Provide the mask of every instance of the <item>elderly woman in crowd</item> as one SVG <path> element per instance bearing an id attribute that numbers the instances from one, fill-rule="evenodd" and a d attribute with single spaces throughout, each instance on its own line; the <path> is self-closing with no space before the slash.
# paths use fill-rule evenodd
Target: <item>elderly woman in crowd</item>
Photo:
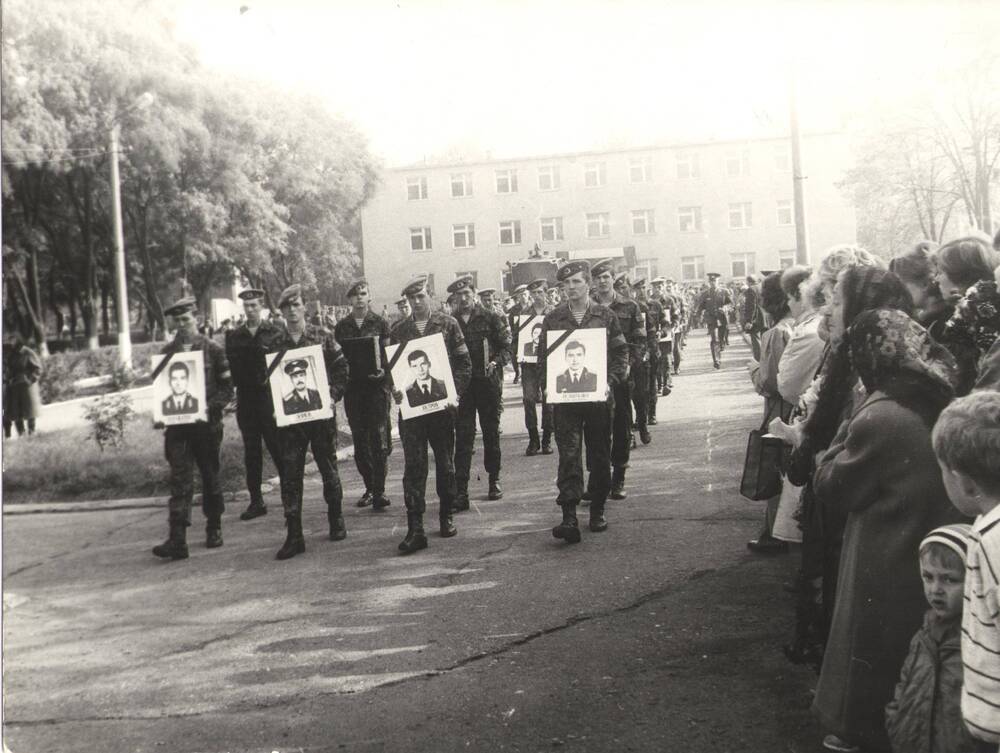
<path id="1" fill-rule="evenodd" d="M 937 417 L 953 395 L 954 359 L 904 311 L 884 308 L 864 311 L 854 318 L 839 350 L 847 354 L 863 385 L 865 398 L 852 412 L 843 437 L 836 440 L 819 464 L 814 477 L 815 494 L 846 517 L 835 610 L 813 708 L 829 734 L 823 745 L 831 750 L 888 749 L 883 709 L 889 701 L 912 633 L 919 627 L 925 607 L 921 582 L 914 571 L 921 539 L 930 529 L 963 519 L 949 501 L 931 444 L 931 430 Z M 834 337 L 845 334 L 838 327 Z"/>
<path id="2" fill-rule="evenodd" d="M 916 244 L 913 249 L 898 255 L 891 260 L 889 268 L 903 283 L 912 298 L 915 318 L 928 332 L 934 339 L 939 340 L 945 324 L 953 312 L 954 306 L 943 298 L 936 280 L 936 268 L 934 257 L 937 246 L 933 242 L 924 240 Z"/>

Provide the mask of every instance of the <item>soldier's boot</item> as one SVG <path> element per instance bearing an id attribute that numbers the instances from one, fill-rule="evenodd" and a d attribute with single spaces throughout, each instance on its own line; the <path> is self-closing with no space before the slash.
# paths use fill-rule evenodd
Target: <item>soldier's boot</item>
<path id="1" fill-rule="evenodd" d="M 501 488 L 499 473 L 489 475 L 489 484 L 488 499 L 492 501 L 502 499 L 503 495 L 502 486 Z"/>
<path id="2" fill-rule="evenodd" d="M 245 511 L 241 513 L 240 518 L 243 521 L 248 521 L 267 514 L 267 507 L 262 498 L 260 497 L 252 497 L 249 505 Z"/>
<path id="3" fill-rule="evenodd" d="M 455 536 L 458 532 L 453 520 L 451 504 L 446 501 L 442 500 L 440 504 L 439 515 L 439 531 L 442 538 L 449 538 Z"/>
<path id="4" fill-rule="evenodd" d="M 616 467 L 613 468 L 610 497 L 616 500 L 622 500 L 627 498 L 627 493 L 624 488 L 625 484 L 625 467 Z"/>
<path id="5" fill-rule="evenodd" d="M 356 504 L 357 507 L 362 508 L 367 507 L 373 505 L 374 499 L 374 495 L 367 488 L 361 498 L 359 498 Z"/>
<path id="6" fill-rule="evenodd" d="M 537 429 L 529 431 L 529 443 L 525 453 L 526 456 L 534 456 L 538 454 L 540 449 L 539 439 Z"/>
<path id="7" fill-rule="evenodd" d="M 372 500 L 372 508 L 376 511 L 380 511 L 391 505 L 391 501 L 386 497 L 384 493 L 378 493 L 373 495 Z"/>
<path id="8" fill-rule="evenodd" d="M 550 455 L 554 453 L 551 445 L 552 433 L 550 430 L 543 430 L 543 433 L 540 451 L 544 455 Z"/>
<path id="9" fill-rule="evenodd" d="M 605 506 L 604 502 L 600 502 L 594 501 L 591 506 L 589 513 L 589 529 L 593 532 L 601 532 L 606 530 L 608 526 L 605 515 Z"/>
<path id="10" fill-rule="evenodd" d="M 221 517 L 217 516 L 209 517 L 206 527 L 206 548 L 217 548 L 223 546 L 223 540 L 221 526 Z"/>
<path id="11" fill-rule="evenodd" d="M 468 491 L 468 479 L 456 479 L 457 492 L 454 500 L 451 504 L 449 509 L 453 512 L 462 512 L 470 510 L 470 505 Z"/>
<path id="12" fill-rule="evenodd" d="M 404 554 L 410 554 L 423 549 L 427 548 L 428 544 L 423 525 L 423 518 L 422 513 L 418 513 L 407 511 L 407 517 L 408 527 L 406 536 L 398 546 L 399 551 Z"/>
<path id="13" fill-rule="evenodd" d="M 153 547 L 152 551 L 155 556 L 174 560 L 185 559 L 189 557 L 189 551 L 186 542 L 186 526 L 181 522 L 170 522 L 170 528 L 169 537 L 163 544 Z"/>
<path id="14" fill-rule="evenodd" d="M 342 512 L 339 505 L 335 507 L 331 505 L 328 508 L 329 540 L 334 541 L 344 540 L 347 536 L 347 532 Z"/>
<path id="15" fill-rule="evenodd" d="M 561 504 L 562 510 L 562 523 L 552 528 L 552 535 L 556 538 L 565 540 L 568 543 L 579 543 L 581 539 L 578 520 L 576 513 L 576 502 L 570 502 Z"/>
<path id="16" fill-rule="evenodd" d="M 285 542 L 276 554 L 276 559 L 281 560 L 285 560 L 305 552 L 305 544 L 302 529 L 302 522 L 300 516 L 287 516 L 286 520 L 287 534 Z"/>
<path id="17" fill-rule="evenodd" d="M 646 425 L 639 428 L 639 434 L 641 442 L 645 445 L 648 445 L 651 441 L 651 436 Z"/>

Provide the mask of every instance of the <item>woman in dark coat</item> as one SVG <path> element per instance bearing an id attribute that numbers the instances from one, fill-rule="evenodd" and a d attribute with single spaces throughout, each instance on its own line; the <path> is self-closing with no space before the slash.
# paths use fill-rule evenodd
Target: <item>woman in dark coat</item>
<path id="1" fill-rule="evenodd" d="M 4 426 L 5 436 L 9 437 L 11 424 L 16 427 L 19 435 L 24 435 L 26 421 L 28 434 L 34 433 L 36 420 L 40 411 L 41 401 L 38 383 L 42 370 L 41 361 L 35 352 L 24 344 L 22 337 L 18 334 L 4 369 L 5 373 L 4 418 Z"/>
<path id="2" fill-rule="evenodd" d="M 842 547 L 835 609 L 813 708 L 825 729 L 840 739 L 824 742 L 829 748 L 845 741 L 870 751 L 888 749 L 883 710 L 890 699 L 911 637 L 919 627 L 926 606 L 916 564 L 920 541 L 931 528 L 963 520 L 961 514 L 950 504 L 930 441 L 934 420 L 953 395 L 954 359 L 903 311 L 885 309 L 866 311 L 856 318 L 848 334 L 851 359 L 868 395 L 850 418 L 844 438 L 834 442 L 817 469 L 813 481 L 817 496 L 827 504 L 839 506 L 847 515 Z"/>

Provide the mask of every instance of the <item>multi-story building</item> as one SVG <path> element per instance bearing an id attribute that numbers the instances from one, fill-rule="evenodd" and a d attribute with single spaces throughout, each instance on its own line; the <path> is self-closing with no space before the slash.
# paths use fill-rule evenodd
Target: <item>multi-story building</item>
<path id="1" fill-rule="evenodd" d="M 796 255 L 790 142 L 786 138 L 750 141 L 689 144 L 461 163 L 421 164 L 385 170 L 381 187 L 362 212 L 364 267 L 380 302 L 396 296 L 409 277 L 422 272 L 430 275 L 438 293 L 457 275 L 471 272 L 480 287 L 503 287 L 507 262 L 527 258 L 537 244 L 543 254 L 555 257 L 592 256 L 602 249 L 635 247 L 635 274 L 646 276 L 666 275 L 682 281 L 698 281 L 714 270 L 728 278 L 791 265 Z M 855 212 L 835 185 L 850 164 L 846 139 L 840 134 L 818 134 L 802 138 L 808 232 L 814 256 L 832 244 L 856 241 Z"/>

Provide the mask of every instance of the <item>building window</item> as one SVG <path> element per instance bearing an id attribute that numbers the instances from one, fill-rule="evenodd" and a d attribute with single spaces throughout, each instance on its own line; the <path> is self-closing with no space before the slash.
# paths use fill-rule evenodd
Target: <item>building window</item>
<path id="1" fill-rule="evenodd" d="M 654 209 L 642 209 L 640 210 L 632 210 L 631 215 L 633 233 L 637 235 L 655 233 Z"/>
<path id="2" fill-rule="evenodd" d="M 560 169 L 558 165 L 552 165 L 548 166 L 543 166 L 538 168 L 538 188 L 542 191 L 556 190 L 560 188 L 561 182 Z"/>
<path id="3" fill-rule="evenodd" d="M 597 162 L 593 163 L 588 163 L 584 165 L 585 187 L 597 187 L 604 186 L 607 180 L 606 171 L 606 163 L 602 162 Z"/>
<path id="4" fill-rule="evenodd" d="M 742 278 L 747 276 L 756 272 L 755 257 L 754 253 L 731 254 L 731 272 L 732 276 Z"/>
<path id="5" fill-rule="evenodd" d="M 688 256 L 686 257 L 681 257 L 682 280 L 689 281 L 700 280 L 704 278 L 705 271 L 704 260 L 704 256 Z"/>
<path id="6" fill-rule="evenodd" d="M 702 232 L 702 224 L 701 207 L 696 206 L 694 207 L 679 207 L 678 211 L 679 231 L 683 233 Z"/>
<path id="7" fill-rule="evenodd" d="M 407 197 L 409 201 L 427 199 L 428 195 L 427 186 L 427 178 L 423 176 L 407 178 Z"/>
<path id="8" fill-rule="evenodd" d="M 517 245 L 521 243 L 521 225 L 520 221 L 504 221 L 499 224 L 499 231 L 500 245 Z"/>
<path id="9" fill-rule="evenodd" d="M 648 281 L 654 279 L 658 274 L 658 260 L 653 258 L 636 260 L 638 261 L 634 269 L 634 280 L 643 279 Z"/>
<path id="10" fill-rule="evenodd" d="M 652 157 L 648 156 L 631 158 L 629 167 L 630 183 L 643 183 L 652 181 Z"/>
<path id="11" fill-rule="evenodd" d="M 454 248 L 471 248 L 475 246 L 475 231 L 473 222 L 472 223 L 458 224 L 453 225 L 453 242 Z"/>
<path id="12" fill-rule="evenodd" d="M 735 177 L 748 176 L 750 173 L 750 159 L 749 150 L 741 150 L 727 152 L 725 163 L 727 177 Z"/>
<path id="13" fill-rule="evenodd" d="M 431 227 L 418 227 L 416 228 L 410 228 L 411 250 L 415 252 L 429 251 L 432 249 L 431 236 Z"/>
<path id="14" fill-rule="evenodd" d="M 451 196 L 454 198 L 473 196 L 472 177 L 471 173 L 458 173 L 451 175 Z"/>
<path id="15" fill-rule="evenodd" d="M 676 170 L 677 178 L 681 179 L 696 178 L 700 178 L 700 173 L 699 154 L 691 152 L 680 152 L 676 154 Z"/>
<path id="16" fill-rule="evenodd" d="M 729 229 L 737 229 L 748 228 L 752 226 L 751 202 L 744 202 L 742 203 L 733 203 L 729 204 Z"/>
<path id="17" fill-rule="evenodd" d="M 607 237 L 610 233 L 609 213 L 588 213 L 586 216 L 586 233 L 588 238 Z"/>
<path id="18" fill-rule="evenodd" d="M 774 147 L 774 166 L 777 171 L 786 172 L 791 170 L 791 156 L 789 146 L 785 144 L 781 144 Z"/>
<path id="19" fill-rule="evenodd" d="M 454 275 L 456 279 L 461 278 L 469 275 L 472 279 L 473 286 L 478 288 L 478 275 L 477 271 L 473 270 L 471 271 L 466 271 L 458 272 Z"/>
<path id="20" fill-rule="evenodd" d="M 563 227 L 563 217 L 544 217 L 540 219 L 540 233 L 542 241 L 560 241 L 564 240 Z"/>
<path id="21" fill-rule="evenodd" d="M 496 193 L 516 193 L 518 190 L 517 173 L 516 169 L 496 170 Z"/>
<path id="22" fill-rule="evenodd" d="M 789 200 L 777 201 L 777 225 L 782 226 L 791 226 L 793 223 L 793 213 L 792 202 Z"/>
<path id="23" fill-rule="evenodd" d="M 779 250 L 779 261 L 780 269 L 784 270 L 790 267 L 794 266 L 796 257 L 796 249 L 788 249 L 786 250 Z"/>

